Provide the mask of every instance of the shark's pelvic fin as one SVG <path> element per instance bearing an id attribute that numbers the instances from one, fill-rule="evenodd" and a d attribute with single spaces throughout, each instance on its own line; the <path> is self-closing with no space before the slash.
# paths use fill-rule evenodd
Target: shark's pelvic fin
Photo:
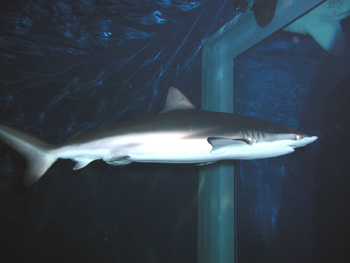
<path id="1" fill-rule="evenodd" d="M 170 87 L 167 95 L 165 104 L 163 108 L 159 113 L 165 113 L 172 110 L 196 109 L 196 108 L 181 91 L 174 87 Z"/>
<path id="2" fill-rule="evenodd" d="M 57 159 L 58 158 L 49 154 L 50 150 L 54 149 L 54 146 L 41 140 L 36 137 L 24 132 L 18 130 L 14 128 L 4 125 L 0 125 L 0 140 L 8 145 L 24 156 L 27 162 L 27 166 L 24 179 L 24 183 L 26 186 L 30 186 L 40 179 L 43 174 L 48 170 Z"/>
<path id="3" fill-rule="evenodd" d="M 104 161 L 110 165 L 116 166 L 120 166 L 127 165 L 133 162 L 129 159 L 129 156 L 120 156 L 122 157 L 118 157 L 106 159 Z"/>

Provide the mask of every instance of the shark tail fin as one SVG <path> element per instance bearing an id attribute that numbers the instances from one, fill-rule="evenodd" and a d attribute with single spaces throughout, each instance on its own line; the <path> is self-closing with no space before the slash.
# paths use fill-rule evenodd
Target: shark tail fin
<path id="1" fill-rule="evenodd" d="M 0 140 L 2 141 L 25 157 L 27 163 L 26 172 L 24 178 L 24 183 L 26 186 L 30 186 L 39 180 L 45 173 L 53 164 L 57 159 L 57 157 L 49 153 L 55 148 L 55 146 L 27 133 L 5 125 L 0 125 Z"/>

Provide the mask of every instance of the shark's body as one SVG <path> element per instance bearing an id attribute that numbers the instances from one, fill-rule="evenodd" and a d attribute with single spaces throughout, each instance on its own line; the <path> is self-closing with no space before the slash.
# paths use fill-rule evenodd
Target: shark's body
<path id="1" fill-rule="evenodd" d="M 340 21 L 350 16 L 350 0 L 328 0 L 300 18 L 284 29 L 286 31 L 303 34 L 310 34 L 318 43 L 322 48 L 335 55 L 340 55 L 345 52 L 346 44 L 346 40 L 340 24 Z"/>
<path id="2" fill-rule="evenodd" d="M 70 138 L 58 145 L 53 145 L 26 133 L 5 125 L 0 125 L 0 139 L 23 155 L 27 160 L 28 164 L 25 179 L 25 184 L 30 185 L 36 182 L 58 158 L 69 159 L 77 162 L 74 169 L 81 169 L 93 161 L 101 159 L 112 165 L 124 165 L 134 162 L 165 163 L 194 163 L 203 164 L 230 159 L 253 159 L 273 157 L 293 152 L 294 148 L 304 146 L 315 141 L 317 137 L 255 118 L 231 114 L 196 110 L 192 104 L 178 89 L 171 87 L 168 92 L 166 103 L 162 111 L 158 114 L 116 124 L 89 132 L 85 132 Z"/>

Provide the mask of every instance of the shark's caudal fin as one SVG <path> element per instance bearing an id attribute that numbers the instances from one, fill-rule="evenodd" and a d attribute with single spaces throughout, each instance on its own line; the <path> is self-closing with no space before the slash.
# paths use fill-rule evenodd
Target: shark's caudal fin
<path id="1" fill-rule="evenodd" d="M 24 179 L 24 183 L 26 186 L 30 186 L 40 179 L 43 174 L 48 170 L 57 159 L 58 158 L 49 154 L 50 150 L 55 149 L 54 145 L 45 142 L 32 135 L 29 134 L 8 126 L 0 124 L 0 140 L 8 145 L 24 156 L 27 161 L 27 166 L 25 175 Z"/>

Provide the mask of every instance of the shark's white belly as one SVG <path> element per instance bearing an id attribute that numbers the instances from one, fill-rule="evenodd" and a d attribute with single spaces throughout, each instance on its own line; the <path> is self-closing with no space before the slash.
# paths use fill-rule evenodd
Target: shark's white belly
<path id="1" fill-rule="evenodd" d="M 89 142 L 84 144 L 76 145 L 71 145 L 61 148 L 57 154 L 57 158 L 71 159 L 77 162 L 75 169 L 79 169 L 86 166 L 90 161 L 101 159 L 112 165 L 124 165 L 133 162 L 166 163 L 202 163 L 233 159 L 237 160 L 266 158 L 278 156 L 293 152 L 295 147 L 299 147 L 303 145 L 292 145 L 297 143 L 286 140 L 271 142 L 262 142 L 250 144 L 240 140 L 226 139 L 217 138 L 218 142 L 208 142 L 208 138 L 189 138 L 181 134 L 149 134 L 137 135 L 118 136 Z M 301 139 L 298 143 L 304 143 Z"/>
<path id="2" fill-rule="evenodd" d="M 182 136 L 172 135 L 146 134 L 148 135 L 138 135 L 120 136 L 113 138 L 107 138 L 79 145 L 71 145 L 61 148 L 56 154 L 58 158 L 66 159 L 70 159 L 77 162 L 81 162 L 83 166 L 92 161 L 101 159 L 106 161 L 111 160 L 116 160 L 125 158 L 131 162 L 152 162 L 156 163 L 160 162 L 175 163 L 193 163 L 209 161 L 213 158 L 210 153 L 212 147 L 206 139 L 183 139 Z"/>
<path id="3" fill-rule="evenodd" d="M 209 143 L 206 138 L 194 139 L 187 139 L 180 136 L 162 136 L 156 135 L 154 136 L 148 136 L 137 143 L 128 143 L 123 146 L 119 146 L 120 150 L 114 155 L 128 156 L 128 160 L 136 162 L 175 163 L 200 163 L 231 159 L 239 160 L 265 158 L 273 157 L 290 153 L 294 151 L 293 147 L 289 146 L 290 142 L 286 141 L 268 142 L 264 142 L 248 144 L 246 142 L 238 141 L 238 143 L 223 145 L 218 149 Z"/>
<path id="4" fill-rule="evenodd" d="M 203 139 L 176 139 L 170 140 L 159 138 L 156 140 L 148 141 L 147 143 L 143 143 L 135 146 L 130 149 L 128 155 L 130 160 L 137 162 L 157 162 L 180 163 L 196 163 L 206 161 L 210 161 L 214 158 L 210 153 L 212 147 L 207 140 Z"/>

